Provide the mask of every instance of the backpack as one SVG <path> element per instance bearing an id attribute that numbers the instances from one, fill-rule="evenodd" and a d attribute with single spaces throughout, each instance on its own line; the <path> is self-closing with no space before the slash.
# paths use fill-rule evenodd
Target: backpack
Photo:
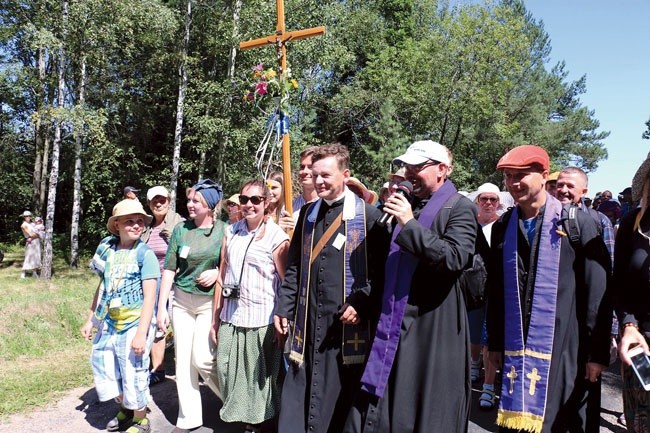
<path id="1" fill-rule="evenodd" d="M 475 250 L 471 260 L 467 267 L 463 270 L 458 280 L 458 284 L 463 295 L 465 302 L 467 311 L 469 311 L 483 307 L 486 302 L 486 296 L 487 272 L 485 263 L 480 253 L 479 243 L 481 238 L 487 244 L 482 232 L 480 225 L 477 234 L 477 241 L 475 244 Z M 451 209 L 463 195 L 457 193 L 447 201 L 444 208 Z"/>
<path id="2" fill-rule="evenodd" d="M 577 218 L 577 213 L 583 211 L 576 205 L 572 203 L 563 205 L 560 221 L 572 247 L 575 249 L 581 248 L 581 230 Z M 603 231 L 598 214 L 595 210 L 592 214 L 591 209 L 588 209 L 588 213 L 596 222 L 598 232 L 601 236 Z"/>

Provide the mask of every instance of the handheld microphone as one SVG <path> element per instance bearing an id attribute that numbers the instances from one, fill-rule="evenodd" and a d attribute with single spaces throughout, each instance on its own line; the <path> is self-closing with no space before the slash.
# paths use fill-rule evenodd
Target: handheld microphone
<path id="1" fill-rule="evenodd" d="M 413 190 L 413 184 L 409 181 L 402 181 L 397 187 L 397 189 L 394 194 L 399 194 L 407 198 L 407 200 L 410 200 L 410 195 Z M 393 218 L 393 215 L 383 212 L 377 221 L 377 224 L 383 227 L 384 226 L 389 225 Z"/>

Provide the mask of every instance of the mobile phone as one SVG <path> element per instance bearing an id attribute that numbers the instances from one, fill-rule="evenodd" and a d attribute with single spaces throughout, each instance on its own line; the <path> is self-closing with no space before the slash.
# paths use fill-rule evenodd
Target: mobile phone
<path id="1" fill-rule="evenodd" d="M 643 348 L 641 346 L 637 346 L 629 350 L 628 355 L 632 362 L 631 366 L 639 380 L 645 391 L 650 391 L 650 359 L 644 352 Z"/>

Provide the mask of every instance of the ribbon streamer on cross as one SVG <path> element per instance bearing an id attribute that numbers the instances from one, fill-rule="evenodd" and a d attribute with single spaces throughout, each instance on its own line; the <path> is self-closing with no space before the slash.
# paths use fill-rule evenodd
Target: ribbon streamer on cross
<path id="1" fill-rule="evenodd" d="M 301 30 L 287 32 L 285 26 L 284 0 L 276 0 L 276 12 L 277 18 L 276 33 L 272 35 L 240 43 L 240 50 L 244 51 L 249 49 L 261 47 L 269 45 L 275 45 L 277 53 L 278 63 L 280 70 L 280 80 L 284 77 L 287 69 L 286 52 L 286 44 L 290 41 L 304 39 L 324 35 L 326 30 L 324 26 Z M 285 209 L 289 214 L 293 214 L 292 203 L 292 188 L 290 150 L 290 137 L 288 129 L 282 131 L 282 161 L 283 179 L 284 205 Z"/>

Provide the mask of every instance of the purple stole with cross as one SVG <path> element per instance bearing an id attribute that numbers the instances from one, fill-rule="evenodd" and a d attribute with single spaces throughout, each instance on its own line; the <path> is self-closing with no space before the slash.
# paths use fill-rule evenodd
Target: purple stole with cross
<path id="1" fill-rule="evenodd" d="M 562 204 L 548 193 L 540 230 L 536 267 L 531 264 L 531 269 L 535 269 L 535 278 L 530 322 L 526 342 L 524 343 L 518 276 L 517 243 L 519 228 L 518 207 L 514 208 L 506 229 L 503 251 L 504 295 L 505 318 L 504 323 L 504 348 L 502 388 L 497 420 L 499 426 L 539 433 L 542 429 L 545 413 L 554 336 L 561 242 L 561 236 L 557 230 L 561 216 Z"/>
<path id="2" fill-rule="evenodd" d="M 395 241 L 402 228 L 398 224 L 394 229 L 386 265 L 382 309 L 370 354 L 361 381 L 361 389 L 379 398 L 383 397 L 395 358 L 401 335 L 401 328 L 410 290 L 413 275 L 420 261 L 416 256 L 407 251 L 403 251 Z M 432 196 L 417 218 L 417 223 L 426 228 L 430 228 L 437 215 L 447 201 L 456 194 L 457 190 L 451 181 L 446 181 Z"/>
<path id="3" fill-rule="evenodd" d="M 343 208 L 343 222 L 346 238 L 344 247 L 342 284 L 344 301 L 355 289 L 368 285 L 367 272 L 367 256 L 365 240 L 366 230 L 365 202 L 353 193 L 346 189 Z M 295 316 L 293 333 L 291 345 L 290 360 L 300 365 L 304 362 L 305 338 L 307 330 L 308 309 L 310 290 L 309 290 L 312 254 L 314 245 L 313 232 L 319 208 L 323 200 L 319 199 L 306 209 L 306 217 L 303 221 L 301 267 L 299 286 L 299 298 Z M 343 325 L 342 346 L 342 354 L 343 364 L 362 364 L 365 360 L 365 355 L 369 337 L 369 323 L 363 319 L 358 325 Z M 354 216 L 350 218 L 346 215 L 348 206 L 354 206 Z"/>

